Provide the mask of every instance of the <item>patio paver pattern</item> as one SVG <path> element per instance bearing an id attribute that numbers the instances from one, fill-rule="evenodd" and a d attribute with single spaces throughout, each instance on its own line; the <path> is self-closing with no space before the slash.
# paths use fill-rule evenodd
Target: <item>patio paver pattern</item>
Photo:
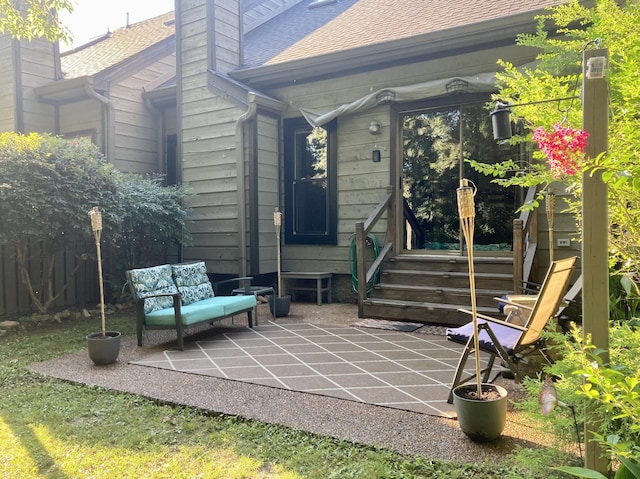
<path id="1" fill-rule="evenodd" d="M 216 334 L 189 344 L 184 351 L 166 350 L 131 362 L 133 364 L 217 377 L 296 391 L 328 396 L 444 417 L 456 417 L 453 407 L 446 403 L 451 379 L 460 355 L 460 347 L 439 336 L 346 326 L 322 325 L 304 323 L 280 324 L 270 322 L 260 326 Z"/>

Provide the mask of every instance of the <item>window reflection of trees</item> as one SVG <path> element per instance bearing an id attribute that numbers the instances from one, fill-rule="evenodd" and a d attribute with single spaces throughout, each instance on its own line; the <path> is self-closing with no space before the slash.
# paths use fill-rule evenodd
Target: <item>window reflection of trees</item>
<path id="1" fill-rule="evenodd" d="M 321 127 L 314 127 L 309 134 L 308 130 L 299 132 L 297 136 L 297 141 L 300 142 L 299 147 L 297 151 L 301 153 L 296 170 L 296 175 L 297 179 L 312 179 L 325 178 L 327 173 L 327 131 Z"/>
<path id="2" fill-rule="evenodd" d="M 306 128 L 297 132 L 296 137 L 297 146 L 296 151 L 296 168 L 294 184 L 294 199 L 296 206 L 294 218 L 294 226 L 296 234 L 326 234 L 328 226 L 327 191 L 327 168 L 328 148 L 327 131 L 320 127 L 315 127 L 310 131 Z"/>
<path id="3" fill-rule="evenodd" d="M 487 163 L 505 160 L 513 151 L 502 150 L 493 139 L 490 129 L 489 118 L 482 104 L 469 106 L 432 109 L 405 115 L 403 119 L 403 195 L 425 231 L 425 247 L 432 249 L 458 249 L 460 236 L 456 197 L 456 190 L 461 176 L 471 179 L 479 187 L 476 199 L 476 243 L 480 245 L 492 245 L 491 249 L 510 249 L 515 196 L 513 190 L 508 190 L 490 182 L 491 179 L 480 175 L 461 162 L 461 158 L 479 160 Z M 462 140 L 460 133 L 461 123 L 463 130 Z"/>

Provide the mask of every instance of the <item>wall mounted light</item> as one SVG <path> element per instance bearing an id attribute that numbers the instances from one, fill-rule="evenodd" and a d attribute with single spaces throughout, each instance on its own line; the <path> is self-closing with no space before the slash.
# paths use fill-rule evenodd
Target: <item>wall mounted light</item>
<path id="1" fill-rule="evenodd" d="M 381 132 L 381 124 L 379 121 L 375 120 L 371 122 L 369 126 L 369 130 L 368 130 L 371 135 L 379 135 Z"/>
<path id="2" fill-rule="evenodd" d="M 596 57 L 592 57 L 587 60 L 586 77 L 588 79 L 600 79 L 605 77 L 605 75 L 607 64 L 607 58 L 598 56 Z"/>

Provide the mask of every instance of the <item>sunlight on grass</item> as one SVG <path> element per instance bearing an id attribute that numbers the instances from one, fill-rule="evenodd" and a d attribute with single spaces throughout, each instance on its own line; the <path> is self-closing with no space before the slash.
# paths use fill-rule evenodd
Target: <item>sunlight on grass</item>
<path id="1" fill-rule="evenodd" d="M 22 446 L 20 438 L 16 437 L 8 426 L 3 421 L 1 425 L 0 454 L 0 477 L 28 479 L 49 476 L 52 471 L 56 471 L 55 477 L 64 477 L 102 479 L 123 478 L 210 478 L 241 479 L 245 478 L 280 479 L 300 479 L 298 475 L 279 467 L 273 467 L 258 460 L 239 455 L 228 449 L 211 449 L 201 446 L 158 446 L 136 450 L 104 445 L 103 446 L 79 444 L 68 438 L 64 440 L 55 437 L 46 426 L 39 425 L 32 428 L 33 437 L 39 445 L 30 444 L 29 449 L 40 448 L 43 455 L 48 456 L 52 463 L 46 466 L 47 472 L 38 473 L 37 468 L 31 459 L 28 448 Z M 199 473 L 194 476 L 194 470 Z"/>
<path id="2" fill-rule="evenodd" d="M 365 446 L 334 438 L 243 418 L 218 414 L 189 407 L 161 403 L 139 396 L 61 381 L 28 371 L 28 364 L 77 351 L 85 347 L 84 336 L 95 326 L 84 321 L 72 321 L 63 324 L 45 325 L 22 330 L 0 339 L 0 479 L 196 478 L 321 479 L 433 479 L 437 478 L 512 479 L 550 479 L 557 477 L 545 471 L 538 475 L 530 474 L 521 468 L 511 466 L 506 455 L 504 463 L 463 464 L 447 461 L 435 461 L 423 456 L 404 456 L 382 448 Z M 135 323 L 130 316 L 109 318 L 114 329 L 125 330 L 132 336 Z"/>
<path id="3" fill-rule="evenodd" d="M 29 452 L 22 444 L 18 437 L 17 438 L 9 426 L 0 417 L 0 477 L 7 479 L 17 479 L 37 477 L 37 467 L 30 457 Z"/>

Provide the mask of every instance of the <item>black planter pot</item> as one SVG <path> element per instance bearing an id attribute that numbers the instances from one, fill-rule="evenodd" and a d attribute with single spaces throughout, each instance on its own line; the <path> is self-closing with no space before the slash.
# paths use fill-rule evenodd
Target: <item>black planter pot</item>
<path id="1" fill-rule="evenodd" d="M 121 336 L 121 332 L 107 331 L 104 337 L 101 332 L 87 335 L 87 346 L 90 359 L 97 365 L 106 365 L 115 362 L 119 354 Z"/>
<path id="2" fill-rule="evenodd" d="M 291 296 L 278 297 L 275 295 L 269 295 L 269 306 L 271 314 L 276 317 L 283 317 L 288 315 L 289 313 L 291 301 Z M 274 305 L 274 300 L 275 302 L 275 308 Z"/>
<path id="3" fill-rule="evenodd" d="M 499 395 L 498 399 L 487 400 L 470 399 L 465 396 L 466 392 L 477 390 L 477 384 L 465 384 L 455 388 L 453 392 L 453 402 L 461 430 L 472 440 L 476 442 L 489 442 L 497 440 L 501 435 L 506 423 L 507 403 L 507 391 L 500 386 L 489 384 L 481 384 L 482 392 L 489 391 L 496 391 Z"/>

